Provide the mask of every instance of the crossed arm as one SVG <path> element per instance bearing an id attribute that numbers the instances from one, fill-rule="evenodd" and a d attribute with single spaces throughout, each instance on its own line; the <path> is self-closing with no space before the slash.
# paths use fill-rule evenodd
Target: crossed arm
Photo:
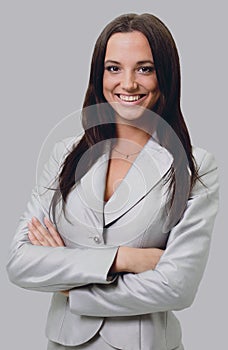
<path id="1" fill-rule="evenodd" d="M 138 273 L 155 268 L 162 255 L 164 251 L 160 249 L 156 248 L 136 248 L 124 246 L 120 246 L 117 251 L 115 258 L 111 267 L 108 274 L 114 274 L 122 272 Z M 48 218 L 44 217 L 44 223 L 46 227 L 43 226 L 39 220 L 34 216 L 28 224 L 28 237 L 30 241 L 33 245 L 40 246 L 59 247 L 64 246 L 64 242 L 54 226 Z M 70 291 L 61 291 L 62 294 L 68 295 Z"/>
<path id="2" fill-rule="evenodd" d="M 8 264 L 8 273 L 12 282 L 24 288 L 34 290 L 56 292 L 69 290 L 69 303 L 71 312 L 81 315 L 94 316 L 124 316 L 171 310 L 179 310 L 189 306 L 193 300 L 204 271 L 208 256 L 213 226 L 218 206 L 218 176 L 217 167 L 212 156 L 205 152 L 200 158 L 199 170 L 204 186 L 198 182 L 192 193 L 182 220 L 171 230 L 165 251 L 162 251 L 152 248 L 108 247 L 91 248 L 89 247 L 70 249 L 66 247 L 51 222 L 43 218 L 48 215 L 49 196 L 45 196 L 41 204 L 35 190 L 26 212 L 22 217 L 12 246 Z M 47 188 L 50 180 L 56 175 L 61 157 L 62 148 L 56 147 L 52 156 L 44 171 L 41 185 Z M 130 272 L 121 274 L 114 280 L 107 279 L 107 274 L 115 274 L 121 272 Z M 33 215 L 39 220 L 32 219 L 29 225 L 29 234 L 27 224 Z"/>
<path id="3" fill-rule="evenodd" d="M 180 310 L 190 306 L 194 299 L 205 268 L 208 257 L 214 221 L 218 206 L 218 177 L 217 168 L 213 158 L 210 154 L 206 154 L 201 162 L 200 174 L 204 185 L 197 183 L 189 199 L 186 211 L 181 221 L 171 230 L 165 251 L 160 252 L 149 248 L 142 249 L 125 247 L 119 247 L 108 273 L 116 273 L 124 271 L 133 273 L 120 274 L 114 282 L 103 286 L 93 283 L 69 290 L 69 303 L 71 312 L 81 315 L 109 317 L 126 316 L 171 310 Z M 42 244 L 33 230 L 34 237 L 30 236 L 35 244 Z"/>
<path id="4" fill-rule="evenodd" d="M 162 252 L 158 250 L 150 250 L 113 246 L 103 246 L 95 247 L 81 246 L 76 244 L 74 248 L 65 246 L 63 241 L 53 225 L 45 217 L 49 217 L 49 207 L 53 192 L 45 190 L 54 186 L 53 182 L 58 173 L 64 158 L 73 140 L 74 139 L 66 139 L 56 144 L 47 163 L 45 164 L 42 175 L 37 186 L 33 189 L 30 200 L 27 205 L 27 208 L 20 218 L 18 226 L 10 248 L 9 256 L 6 268 L 10 281 L 20 287 L 32 290 L 50 292 L 58 292 L 72 289 L 87 285 L 92 283 L 105 285 L 113 283 L 118 277 L 117 273 L 125 270 L 127 272 L 138 272 L 155 266 Z M 141 260 L 142 256 L 149 258 Z M 36 221 L 33 217 L 37 217 Z"/>

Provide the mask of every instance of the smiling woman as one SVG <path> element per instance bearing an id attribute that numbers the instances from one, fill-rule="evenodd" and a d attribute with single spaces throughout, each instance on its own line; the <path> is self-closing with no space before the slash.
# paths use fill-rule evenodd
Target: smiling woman
<path id="1" fill-rule="evenodd" d="M 143 108 L 152 109 L 160 95 L 157 78 L 153 60 L 153 57 L 149 43 L 146 37 L 139 30 L 127 33 L 117 33 L 111 36 L 107 45 L 105 59 L 105 69 L 103 79 L 103 91 L 105 99 L 114 107 L 118 108 L 117 114 L 117 118 L 121 118 L 129 120 L 136 118 L 135 114 L 133 109 L 131 115 L 126 114 L 126 108 L 121 114 L 121 106 L 137 105 Z"/>
<path id="2" fill-rule="evenodd" d="M 97 40 L 93 55 L 89 83 L 82 110 L 83 135 L 62 140 L 56 144 L 24 213 L 21 218 L 13 241 L 7 266 L 7 270 L 11 281 L 23 288 L 54 293 L 48 317 L 46 330 L 49 350 L 109 350 L 113 349 L 132 350 L 183 350 L 180 324 L 172 311 L 189 307 L 195 298 L 207 261 L 214 222 L 218 207 L 218 175 L 217 166 L 213 156 L 205 150 L 192 146 L 188 131 L 180 107 L 180 69 L 178 53 L 173 38 L 166 26 L 156 17 L 150 14 L 127 14 L 116 18 L 105 27 Z"/>

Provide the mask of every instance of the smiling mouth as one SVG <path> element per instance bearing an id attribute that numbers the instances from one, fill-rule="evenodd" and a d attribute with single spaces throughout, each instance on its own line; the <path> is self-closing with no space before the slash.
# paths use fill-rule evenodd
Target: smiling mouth
<path id="1" fill-rule="evenodd" d="M 133 102 L 138 101 L 147 95 L 145 94 L 131 95 L 127 95 L 117 94 L 115 95 L 121 100 L 127 102 Z"/>

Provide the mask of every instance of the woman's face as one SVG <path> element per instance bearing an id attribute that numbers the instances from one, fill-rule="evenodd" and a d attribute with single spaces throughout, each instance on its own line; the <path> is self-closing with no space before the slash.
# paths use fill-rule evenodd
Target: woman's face
<path id="1" fill-rule="evenodd" d="M 117 116 L 129 120 L 137 119 L 141 115 L 144 108 L 151 109 L 158 100 L 160 93 L 158 86 L 157 78 L 154 66 L 153 56 L 147 39 L 139 30 L 127 33 L 116 33 L 112 35 L 108 41 L 105 56 L 103 82 L 103 93 L 108 103 L 110 103 L 117 113 Z M 139 109 L 141 113 L 136 113 Z"/>

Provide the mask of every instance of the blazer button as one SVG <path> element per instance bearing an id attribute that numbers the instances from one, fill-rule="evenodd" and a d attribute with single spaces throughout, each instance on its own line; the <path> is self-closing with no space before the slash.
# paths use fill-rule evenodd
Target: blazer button
<path id="1" fill-rule="evenodd" d="M 98 245 L 101 241 L 100 239 L 99 236 L 95 236 L 94 239 L 94 240 Z"/>

